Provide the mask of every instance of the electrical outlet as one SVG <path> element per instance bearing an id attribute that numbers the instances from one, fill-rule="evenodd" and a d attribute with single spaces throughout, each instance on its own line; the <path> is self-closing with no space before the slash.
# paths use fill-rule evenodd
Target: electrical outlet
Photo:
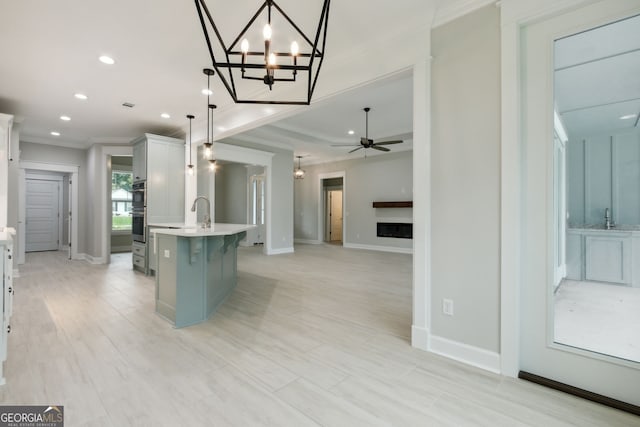
<path id="1" fill-rule="evenodd" d="M 164 250 L 164 257 L 166 258 L 170 258 L 170 250 Z"/>
<path id="2" fill-rule="evenodd" d="M 453 300 L 444 298 L 442 301 L 442 310 L 445 315 L 453 316 L 454 314 L 454 305 Z"/>

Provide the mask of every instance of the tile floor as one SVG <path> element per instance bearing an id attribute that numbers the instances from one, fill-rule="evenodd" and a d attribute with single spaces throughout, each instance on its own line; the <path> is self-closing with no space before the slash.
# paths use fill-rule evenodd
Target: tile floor
<path id="1" fill-rule="evenodd" d="M 30 253 L 17 281 L 8 360 L 5 364 L 7 384 L 0 388 L 0 404 L 64 404 L 67 426 L 342 426 L 640 426 L 640 418 L 520 380 L 499 376 L 412 348 L 408 342 L 411 323 L 411 256 L 354 250 L 327 245 L 297 245 L 295 254 L 265 257 L 259 248 L 240 248 L 238 287 L 218 312 L 206 323 L 178 330 L 154 314 L 154 280 L 132 270 L 128 255 L 115 255 L 110 266 L 96 266 L 80 261 L 68 261 L 62 253 Z"/>

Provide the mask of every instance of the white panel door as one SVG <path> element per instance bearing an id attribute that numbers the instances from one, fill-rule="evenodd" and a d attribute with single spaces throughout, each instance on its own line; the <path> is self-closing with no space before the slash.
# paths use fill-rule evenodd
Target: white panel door
<path id="1" fill-rule="evenodd" d="M 574 348 L 554 342 L 552 283 L 554 279 L 554 252 L 555 230 L 554 201 L 553 96 L 554 42 L 558 39 L 640 13 L 640 3 L 636 0 L 609 0 L 597 2 L 550 19 L 539 21 L 522 29 L 523 75 L 522 83 L 523 175 L 523 194 L 522 198 L 524 217 L 522 252 L 522 286 L 520 290 L 521 311 L 520 348 L 520 370 L 636 405 L 640 405 L 640 364 Z"/>
<path id="2" fill-rule="evenodd" d="M 59 246 L 59 235 L 60 213 L 59 199 L 60 181 L 53 181 L 34 179 L 27 179 L 26 184 L 26 195 L 25 200 L 26 214 L 26 237 L 25 248 L 26 252 L 57 250 Z"/>

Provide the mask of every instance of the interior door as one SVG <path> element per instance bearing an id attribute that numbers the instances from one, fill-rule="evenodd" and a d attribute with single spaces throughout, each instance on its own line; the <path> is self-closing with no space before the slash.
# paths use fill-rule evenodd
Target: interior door
<path id="1" fill-rule="evenodd" d="M 60 189 L 60 181 L 54 181 L 35 179 L 27 179 L 26 184 L 26 237 L 25 248 L 26 252 L 57 250 L 59 245 L 60 205 L 59 207 Z"/>
<path id="2" fill-rule="evenodd" d="M 554 342 L 552 301 L 556 251 L 555 245 L 557 202 L 554 198 L 554 186 L 558 184 L 554 176 L 553 95 L 554 41 L 560 38 L 619 20 L 640 13 L 640 6 L 636 0 L 609 0 L 600 2 L 524 27 L 522 31 L 522 89 L 523 169 L 522 196 L 524 219 L 522 254 L 522 286 L 520 291 L 521 311 L 520 352 L 520 370 L 635 405 L 640 405 L 640 364 L 564 345 Z"/>
<path id="3" fill-rule="evenodd" d="M 335 242 L 341 242 L 343 237 L 342 235 L 343 221 L 343 199 L 342 190 L 329 190 L 330 234 L 330 241 Z"/>

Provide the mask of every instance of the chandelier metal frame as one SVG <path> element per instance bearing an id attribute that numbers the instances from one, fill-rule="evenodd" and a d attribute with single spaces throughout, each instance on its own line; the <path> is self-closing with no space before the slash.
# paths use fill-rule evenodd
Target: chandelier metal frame
<path id="1" fill-rule="evenodd" d="M 309 105 L 315 89 L 322 64 L 325 57 L 325 50 L 330 0 L 324 0 L 316 33 L 312 39 L 306 35 L 302 31 L 274 0 L 266 0 L 252 17 L 236 38 L 227 47 L 220 33 L 204 0 L 194 0 L 196 6 L 213 67 L 235 103 L 242 104 L 266 104 Z M 266 12 L 268 25 L 271 25 L 271 16 L 273 10 L 279 13 L 291 26 L 307 45 L 307 50 L 296 52 L 285 52 L 273 50 L 269 39 L 265 35 L 264 51 L 251 51 L 240 45 L 245 35 L 262 13 Z M 237 89 L 238 82 L 234 75 L 235 69 L 240 69 L 241 79 L 254 80 L 261 80 L 271 89 L 276 82 L 297 82 L 298 73 L 307 73 L 306 100 L 300 100 L 240 99 Z M 216 40 L 224 54 L 224 61 L 219 61 L 214 54 L 212 42 Z M 264 57 L 264 64 L 247 62 L 247 58 L 257 56 Z M 207 22 L 211 27 L 216 36 L 212 39 L 209 33 Z M 276 58 L 287 58 L 289 63 L 277 63 Z M 256 70 L 264 70 L 265 74 L 261 77 L 254 74 Z M 300 64 L 297 58 L 305 58 L 305 63 Z"/>

